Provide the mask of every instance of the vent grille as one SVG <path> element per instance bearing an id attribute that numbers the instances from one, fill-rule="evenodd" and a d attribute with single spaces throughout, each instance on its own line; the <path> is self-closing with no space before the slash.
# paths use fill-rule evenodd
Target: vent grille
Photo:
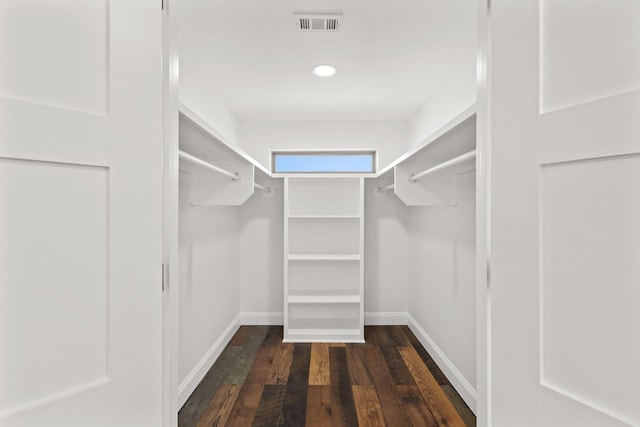
<path id="1" fill-rule="evenodd" d="M 297 13 L 294 16 L 294 23 L 297 30 L 305 32 L 331 32 L 340 31 L 342 15 L 340 14 L 321 14 Z"/>

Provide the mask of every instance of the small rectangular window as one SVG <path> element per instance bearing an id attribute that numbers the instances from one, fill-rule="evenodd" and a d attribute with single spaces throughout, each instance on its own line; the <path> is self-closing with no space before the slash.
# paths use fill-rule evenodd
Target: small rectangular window
<path id="1" fill-rule="evenodd" d="M 272 169 L 274 173 L 371 173 L 375 172 L 375 152 L 371 151 L 361 152 L 272 152 Z"/>

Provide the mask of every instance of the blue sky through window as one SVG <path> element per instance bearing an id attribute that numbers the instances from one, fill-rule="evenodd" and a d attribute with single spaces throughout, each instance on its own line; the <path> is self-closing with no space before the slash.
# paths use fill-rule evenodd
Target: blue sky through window
<path id="1" fill-rule="evenodd" d="M 330 154 L 294 154 L 274 153 L 274 172 L 279 173 L 311 172 L 328 173 L 353 172 L 360 173 L 366 173 L 373 172 L 373 153 L 359 154 L 340 153 Z"/>

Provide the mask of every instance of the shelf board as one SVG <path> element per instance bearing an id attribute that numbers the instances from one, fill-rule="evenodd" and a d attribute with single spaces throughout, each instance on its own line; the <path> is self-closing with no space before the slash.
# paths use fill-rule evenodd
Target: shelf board
<path id="1" fill-rule="evenodd" d="M 376 173 L 376 178 L 381 176 L 390 171 L 396 166 L 402 163 L 410 158 L 433 143 L 437 141 L 443 136 L 453 129 L 475 116 L 477 111 L 477 104 L 473 103 L 455 117 L 438 129 L 429 135 L 419 144 L 413 147 L 409 150 L 379 171 Z"/>
<path id="2" fill-rule="evenodd" d="M 288 254 L 288 261 L 359 261 L 361 257 L 359 254 Z"/>
<path id="3" fill-rule="evenodd" d="M 288 331 L 288 336 L 303 335 L 356 335 L 356 336 L 360 334 L 360 329 L 293 329 L 289 328 Z"/>
<path id="4" fill-rule="evenodd" d="M 359 219 L 361 215 L 354 215 L 348 214 L 350 215 L 288 215 L 288 219 Z"/>
<path id="5" fill-rule="evenodd" d="M 323 295 L 318 294 L 314 295 L 288 295 L 288 303 L 295 303 L 299 304 L 312 303 L 335 303 L 333 304 L 342 303 L 360 303 L 361 300 L 360 295 L 352 295 L 329 294 Z"/>
<path id="6" fill-rule="evenodd" d="M 309 335 L 318 334 L 327 334 L 338 335 L 336 334 L 353 335 L 361 332 L 359 328 L 360 320 L 358 317 L 297 317 L 291 318 L 290 316 L 288 324 L 288 334 L 305 334 Z"/>
<path id="7" fill-rule="evenodd" d="M 306 335 L 297 335 L 283 338 L 283 343 L 357 343 L 364 344 L 365 340 L 360 336 L 350 336 L 346 335 L 342 336 L 318 337 Z"/>

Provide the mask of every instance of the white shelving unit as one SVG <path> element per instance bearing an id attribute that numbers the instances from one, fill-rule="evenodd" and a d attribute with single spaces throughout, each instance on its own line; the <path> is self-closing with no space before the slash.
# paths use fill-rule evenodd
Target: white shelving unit
<path id="1" fill-rule="evenodd" d="M 284 342 L 364 342 L 363 275 L 364 184 L 364 177 L 349 175 L 305 176 L 285 177 L 285 214 L 284 337 Z"/>

